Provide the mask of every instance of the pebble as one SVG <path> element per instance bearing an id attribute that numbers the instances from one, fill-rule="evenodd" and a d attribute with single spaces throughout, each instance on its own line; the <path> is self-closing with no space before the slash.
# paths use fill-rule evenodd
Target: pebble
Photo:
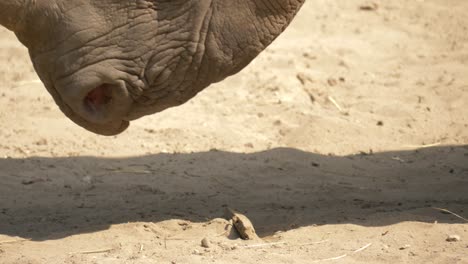
<path id="1" fill-rule="evenodd" d="M 458 235 L 449 235 L 446 239 L 447 242 L 457 242 L 461 240 L 460 236 Z"/>
<path id="2" fill-rule="evenodd" d="M 205 248 L 210 248 L 211 246 L 211 244 L 207 238 L 203 238 L 201 241 L 201 246 Z"/>
<path id="3" fill-rule="evenodd" d="M 399 248 L 400 250 L 404 250 L 409 248 L 412 246 L 408 244 L 405 245 Z"/>

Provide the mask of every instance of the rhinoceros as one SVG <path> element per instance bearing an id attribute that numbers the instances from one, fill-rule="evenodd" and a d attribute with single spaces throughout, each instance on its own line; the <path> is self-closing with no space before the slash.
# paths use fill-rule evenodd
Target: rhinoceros
<path id="1" fill-rule="evenodd" d="M 284 31 L 306 0 L 0 0 L 0 24 L 14 32 L 21 43 L 27 47 L 34 67 L 39 77 L 63 113 L 77 124 L 92 132 L 103 135 L 115 135 L 125 130 L 131 121 L 184 103 L 208 86 L 238 72 L 246 66 L 280 34 Z"/>

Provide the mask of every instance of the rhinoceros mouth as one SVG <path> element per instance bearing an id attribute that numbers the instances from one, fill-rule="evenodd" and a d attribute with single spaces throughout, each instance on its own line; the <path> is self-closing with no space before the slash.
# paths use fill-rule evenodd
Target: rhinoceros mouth
<path id="1" fill-rule="evenodd" d="M 83 125 L 72 119 L 74 122 L 86 129 L 92 132 L 100 135 L 109 136 L 113 136 L 121 133 L 127 129 L 129 127 L 130 123 L 129 121 L 122 120 L 118 121 L 114 121 L 103 124 L 98 124 L 86 122 Z"/>
<path id="2" fill-rule="evenodd" d="M 66 106 L 67 110 L 66 111 L 62 110 L 68 118 L 70 118 L 73 122 L 87 130 L 94 133 L 101 135 L 107 136 L 111 136 L 119 134 L 126 130 L 130 126 L 130 122 L 126 120 L 119 120 L 111 121 L 104 123 L 94 123 L 86 120 L 74 112 L 70 107 Z"/>

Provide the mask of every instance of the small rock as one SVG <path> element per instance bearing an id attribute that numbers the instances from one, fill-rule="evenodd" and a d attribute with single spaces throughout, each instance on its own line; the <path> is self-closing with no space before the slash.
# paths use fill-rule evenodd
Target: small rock
<path id="1" fill-rule="evenodd" d="M 373 11 L 377 10 L 379 6 L 378 5 L 377 3 L 370 3 L 366 4 L 359 6 L 359 9 L 363 11 Z"/>
<path id="2" fill-rule="evenodd" d="M 200 255 L 200 251 L 196 249 L 194 249 L 192 253 L 192 254 L 196 255 Z"/>
<path id="3" fill-rule="evenodd" d="M 39 146 L 43 146 L 48 144 L 48 143 L 46 139 L 42 139 L 40 140 L 35 142 L 36 145 Z"/>
<path id="4" fill-rule="evenodd" d="M 281 231 L 276 231 L 274 234 L 275 238 L 277 236 L 279 236 L 284 233 L 284 232 L 280 230 Z"/>
<path id="5" fill-rule="evenodd" d="M 222 249 L 226 251 L 231 250 L 231 245 L 230 245 L 226 243 L 224 243 L 220 242 L 216 244 Z"/>
<path id="6" fill-rule="evenodd" d="M 254 145 L 253 144 L 249 142 L 249 143 L 244 144 L 245 147 L 248 148 L 254 148 Z"/>
<path id="7" fill-rule="evenodd" d="M 407 244 L 399 248 L 399 250 L 403 250 L 407 249 L 411 247 L 411 245 Z"/>
<path id="8" fill-rule="evenodd" d="M 211 244 L 207 238 L 203 238 L 201 241 L 201 246 L 205 248 L 210 248 L 211 246 Z"/>
<path id="9" fill-rule="evenodd" d="M 87 184 L 91 184 L 93 180 L 92 176 L 88 176 L 90 175 L 83 177 L 82 180 L 84 182 Z"/>
<path id="10" fill-rule="evenodd" d="M 447 242 L 457 242 L 461 240 L 460 236 L 458 235 L 449 235 L 446 239 Z"/>
<path id="11" fill-rule="evenodd" d="M 35 183 L 35 181 L 33 180 L 23 180 L 20 182 L 24 185 L 30 185 Z"/>
<path id="12" fill-rule="evenodd" d="M 280 126 L 282 124 L 281 120 L 276 120 L 273 124 L 273 125 L 278 126 Z"/>
<path id="13" fill-rule="evenodd" d="M 336 79 L 330 78 L 326 80 L 328 81 L 327 82 L 329 86 L 336 86 L 338 83 Z"/>

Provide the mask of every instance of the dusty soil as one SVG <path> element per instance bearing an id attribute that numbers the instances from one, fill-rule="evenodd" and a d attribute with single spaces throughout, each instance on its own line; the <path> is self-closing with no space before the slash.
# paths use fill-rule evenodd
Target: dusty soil
<path id="1" fill-rule="evenodd" d="M 0 263 L 384 263 L 468 263 L 468 225 L 465 220 L 433 208 L 443 208 L 466 218 L 468 211 L 468 0 L 400 0 L 368 2 L 357 0 L 309 0 L 290 28 L 265 52 L 241 73 L 209 88 L 185 105 L 136 121 L 126 133 L 110 138 L 93 135 L 67 120 L 38 81 L 24 48 L 5 29 L 0 32 Z M 234 208 L 249 217 L 261 238 L 255 241 L 243 241 L 227 230 L 229 222 L 223 219 L 225 207 Z M 458 235 L 461 241 L 447 242 L 448 235 Z M 210 243 L 209 248 L 202 248 L 200 242 L 205 237 Z"/>

